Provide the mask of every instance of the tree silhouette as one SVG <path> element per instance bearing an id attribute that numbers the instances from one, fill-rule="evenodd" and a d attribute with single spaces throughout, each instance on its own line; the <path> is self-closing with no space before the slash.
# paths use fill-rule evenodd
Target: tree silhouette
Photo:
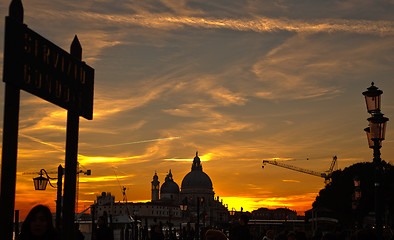
<path id="1" fill-rule="evenodd" d="M 341 170 L 333 172 L 332 177 L 332 181 L 328 184 L 320 192 L 312 206 L 315 209 L 325 209 L 330 212 L 330 216 L 339 220 L 339 222 L 345 226 L 352 226 L 356 217 L 360 221 L 371 212 L 374 212 L 374 203 L 375 199 L 374 190 L 374 182 L 375 176 L 374 163 L 358 163 Z M 394 216 L 394 166 L 382 160 L 382 179 L 381 184 L 382 188 L 382 204 L 384 204 L 385 217 L 384 220 L 386 224 L 392 224 Z M 353 196 L 355 188 L 353 179 L 356 177 L 360 178 L 361 198 L 356 209 L 352 209 Z"/>

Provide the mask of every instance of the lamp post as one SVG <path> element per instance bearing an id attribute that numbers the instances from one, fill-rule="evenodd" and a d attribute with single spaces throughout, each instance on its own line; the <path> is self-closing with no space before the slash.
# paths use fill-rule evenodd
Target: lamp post
<path id="1" fill-rule="evenodd" d="M 53 186 L 49 180 L 53 180 L 57 179 L 55 178 L 50 177 L 45 169 L 41 169 L 39 173 L 40 176 L 33 179 L 35 190 L 45 190 L 48 183 L 51 187 L 56 188 L 57 188 L 56 211 L 56 218 L 55 223 L 57 230 L 57 231 L 61 231 L 60 225 L 61 225 L 62 200 L 62 180 L 64 173 L 64 169 L 60 164 L 58 167 L 57 183 L 57 187 Z M 83 173 L 86 175 L 91 175 L 91 170 L 84 171 L 80 170 L 76 174 Z M 44 173 L 46 177 L 43 177 Z"/>
<path id="2" fill-rule="evenodd" d="M 57 231 L 60 231 L 61 216 L 62 196 L 62 182 L 63 170 L 64 168 L 60 165 L 59 164 L 58 168 L 57 187 L 54 187 L 50 182 L 50 180 L 53 180 L 57 178 L 50 178 L 45 169 L 41 169 L 39 175 L 40 173 L 40 176 L 33 179 L 35 190 L 45 190 L 48 182 L 49 182 L 50 186 L 57 189 L 56 211 L 56 221 L 55 219 Z M 46 178 L 42 176 L 45 172 Z"/>
<path id="3" fill-rule="evenodd" d="M 384 114 L 380 112 L 381 100 L 381 94 L 384 92 L 375 87 L 373 81 L 370 87 L 366 91 L 362 93 L 365 97 L 366 104 L 368 113 L 370 113 L 371 117 L 367 119 L 369 122 L 369 127 L 365 129 L 367 136 L 369 147 L 373 149 L 373 161 L 375 169 L 375 225 L 379 240 L 382 238 L 383 223 L 382 225 L 383 207 L 381 193 L 381 181 L 382 169 L 381 164 L 380 149 L 382 145 L 382 142 L 385 138 L 386 124 L 389 119 L 383 116 Z"/>
<path id="4" fill-rule="evenodd" d="M 354 190 L 355 200 L 358 201 L 360 200 L 362 195 L 361 190 L 360 178 L 357 176 L 353 178 L 354 186 Z"/>

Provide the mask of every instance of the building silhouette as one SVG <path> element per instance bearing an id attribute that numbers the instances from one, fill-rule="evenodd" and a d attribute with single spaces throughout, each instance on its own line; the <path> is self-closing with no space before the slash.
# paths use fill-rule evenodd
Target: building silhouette
<path id="1" fill-rule="evenodd" d="M 160 182 L 158 181 L 158 177 L 156 171 L 155 174 L 153 178 L 153 181 L 151 182 L 152 186 L 151 192 L 152 190 L 151 199 L 152 201 L 156 201 L 159 200 L 159 190 Z"/>
<path id="2" fill-rule="evenodd" d="M 228 223 L 229 215 L 228 209 L 218 197 L 215 198 L 212 181 L 208 175 L 203 171 L 201 161 L 197 152 L 192 164 L 191 171 L 182 179 L 181 190 L 174 180 L 171 169 L 166 176 L 164 183 L 160 186 L 159 176 L 155 173 L 151 182 L 151 201 L 143 203 L 139 202 L 135 203 L 131 202 L 115 202 L 115 197 L 109 193 L 103 192 L 96 200 L 93 208 L 95 213 L 95 217 L 104 216 L 108 216 L 115 229 L 124 229 L 127 224 L 139 223 L 140 226 L 149 227 L 153 225 L 162 225 L 168 229 L 172 227 L 176 230 L 190 222 L 193 227 L 197 224 L 201 227 L 207 226 L 220 227 Z M 181 205 L 187 206 L 181 211 Z"/>

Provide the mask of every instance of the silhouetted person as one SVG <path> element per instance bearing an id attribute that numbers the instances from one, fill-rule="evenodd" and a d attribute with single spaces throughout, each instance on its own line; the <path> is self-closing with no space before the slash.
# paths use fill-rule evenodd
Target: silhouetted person
<path id="1" fill-rule="evenodd" d="M 27 216 L 22 226 L 21 231 L 19 235 L 18 240 L 57 240 L 58 238 L 57 234 L 53 225 L 51 210 L 47 207 L 42 205 L 38 205 L 33 207 Z"/>
<path id="2" fill-rule="evenodd" d="M 249 219 L 247 215 L 243 214 L 239 217 L 239 218 L 238 222 L 233 225 L 230 235 L 230 240 L 247 240 L 251 239 L 250 233 L 249 229 L 248 224 Z"/>
<path id="3" fill-rule="evenodd" d="M 95 240 L 113 240 L 114 238 L 112 230 L 108 227 L 106 219 L 104 216 L 100 216 L 97 223 L 98 227 L 96 231 L 95 238 Z"/>
<path id="4" fill-rule="evenodd" d="M 275 234 L 273 230 L 268 230 L 265 235 L 263 239 L 264 240 L 274 240 Z"/>
<path id="5" fill-rule="evenodd" d="M 210 229 L 205 232 L 205 240 L 227 240 L 227 238 L 225 234 L 219 230 Z"/>

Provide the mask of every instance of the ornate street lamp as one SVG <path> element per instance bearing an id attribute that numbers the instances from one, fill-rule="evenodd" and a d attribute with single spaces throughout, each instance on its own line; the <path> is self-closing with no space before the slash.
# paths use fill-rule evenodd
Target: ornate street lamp
<path id="1" fill-rule="evenodd" d="M 369 122 L 369 127 L 364 129 L 367 135 L 368 143 L 369 147 L 373 149 L 373 162 L 375 166 L 375 225 L 378 237 L 380 239 L 382 238 L 383 224 L 383 210 L 381 192 L 381 181 L 382 169 L 381 164 L 380 149 L 382 146 L 382 142 L 385 138 L 386 124 L 389 119 L 383 116 L 384 114 L 380 112 L 381 100 L 381 94 L 384 92 L 375 87 L 373 81 L 368 89 L 368 90 L 362 93 L 365 97 L 366 104 L 368 113 L 370 113 L 371 117 L 367 119 Z"/>
<path id="2" fill-rule="evenodd" d="M 52 187 L 57 189 L 56 211 L 56 228 L 60 231 L 61 210 L 62 206 L 62 178 L 64 173 L 64 169 L 60 164 L 58 167 L 58 174 L 57 178 L 53 178 L 49 176 L 45 169 L 41 169 L 39 173 L 40 176 L 33 179 L 35 190 L 45 190 L 48 183 Z M 83 173 L 86 175 L 91 175 L 91 170 L 84 171 L 80 170 L 76 174 Z M 50 181 L 50 180 L 54 180 L 57 179 L 57 187 L 53 186 Z M 46 177 L 43 177 L 44 173 Z"/>
<path id="3" fill-rule="evenodd" d="M 50 178 L 45 169 L 41 169 L 39 173 L 40 176 L 35 178 L 33 178 L 34 186 L 35 186 L 35 190 L 45 190 L 48 182 L 49 182 L 50 186 L 54 188 L 56 188 L 50 182 L 50 180 L 53 180 L 57 178 Z M 42 176 L 45 172 L 46 178 Z"/>
<path id="4" fill-rule="evenodd" d="M 33 178 L 34 186 L 35 186 L 35 190 L 45 190 L 46 188 L 46 186 L 49 180 L 47 179 L 49 178 L 45 178 L 41 176 L 43 175 L 40 173 L 40 176 L 35 178 Z"/>
<path id="5" fill-rule="evenodd" d="M 374 148 L 374 144 L 375 145 L 373 140 L 371 139 L 370 128 L 371 127 L 368 127 L 363 130 L 366 132 L 368 142 L 369 148 Z M 381 147 L 382 140 L 381 142 L 380 140 L 379 145 Z"/>
<path id="6" fill-rule="evenodd" d="M 380 144 L 381 142 L 381 141 L 385 139 L 386 124 L 389 119 L 383 116 L 383 115 L 385 115 L 380 112 L 377 112 L 373 114 L 372 117 L 368 118 L 370 131 L 370 136 L 372 141 L 378 141 Z"/>
<path id="7" fill-rule="evenodd" d="M 372 82 L 370 87 L 366 89 L 368 89 L 368 90 L 362 93 L 365 97 L 367 108 L 368 113 L 380 112 L 381 99 L 381 95 L 383 92 L 376 87 L 374 86 L 374 82 Z"/>
<path id="8" fill-rule="evenodd" d="M 55 179 L 57 178 L 51 178 L 47 173 L 45 169 L 41 169 L 39 173 L 40 176 L 33 179 L 35 190 L 45 190 L 48 182 L 52 188 L 57 188 L 56 210 L 56 221 L 55 219 L 56 228 L 60 231 L 61 210 L 62 202 L 62 180 L 63 172 L 64 168 L 60 165 L 59 164 L 58 168 L 57 187 L 53 186 L 50 181 Z M 46 177 L 41 176 L 45 173 Z"/>

